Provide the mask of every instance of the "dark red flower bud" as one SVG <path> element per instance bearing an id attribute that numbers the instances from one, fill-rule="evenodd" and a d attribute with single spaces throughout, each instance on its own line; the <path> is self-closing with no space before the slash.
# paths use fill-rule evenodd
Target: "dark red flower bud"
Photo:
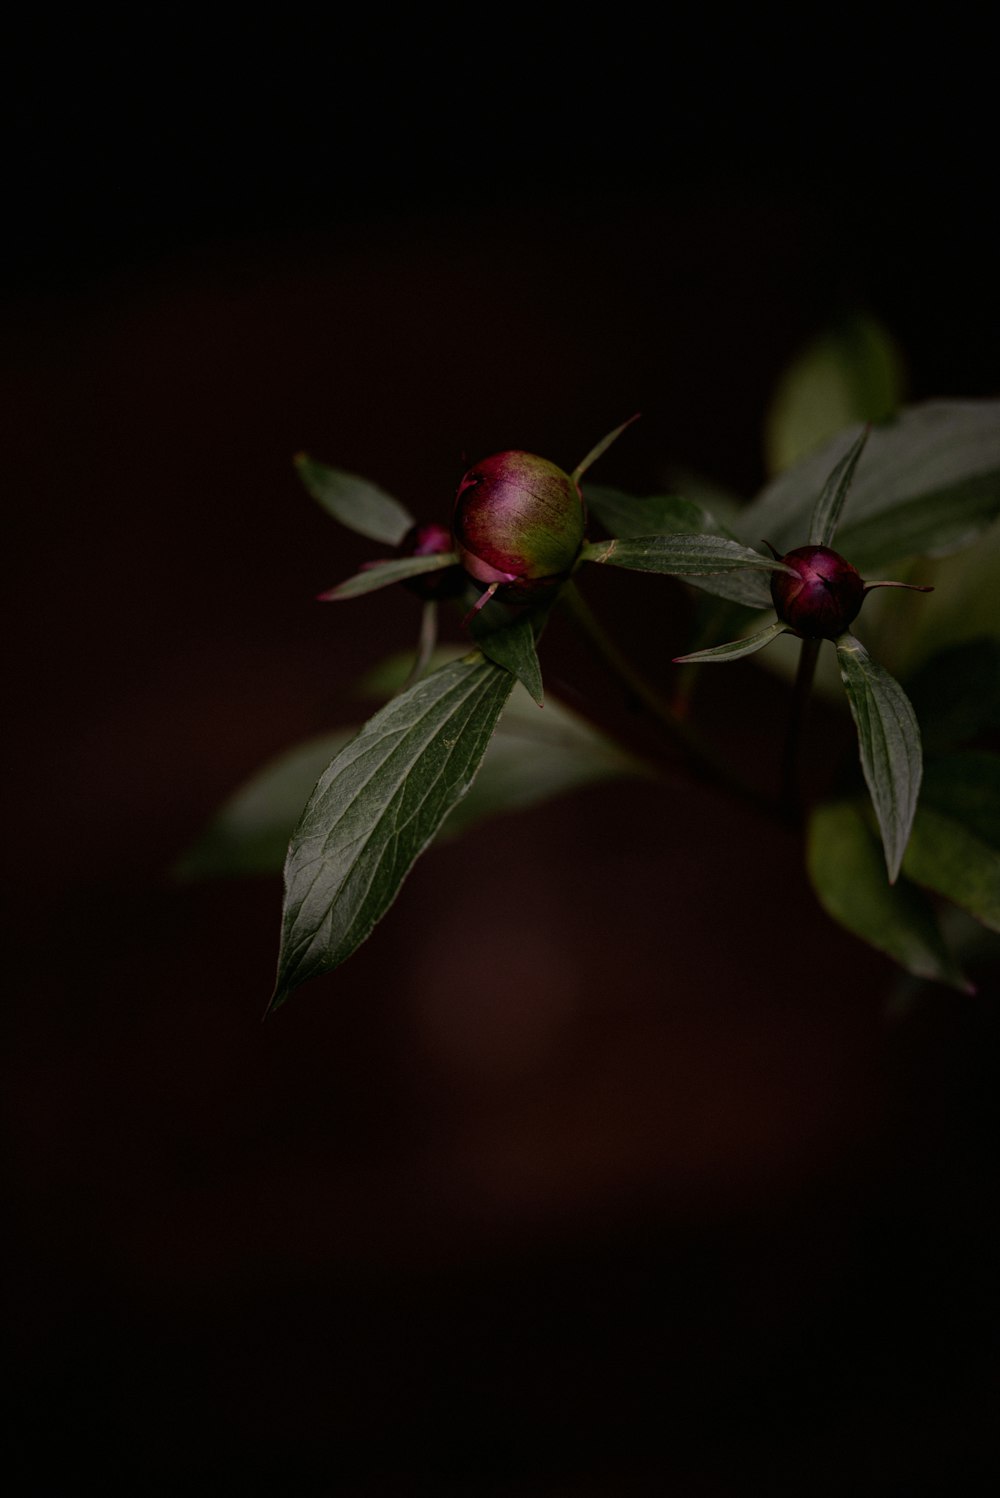
<path id="1" fill-rule="evenodd" d="M 793 550 L 780 558 L 796 575 L 775 571 L 771 577 L 771 593 L 778 618 L 803 638 L 834 639 L 845 631 L 857 615 L 864 600 L 865 584 L 857 570 L 838 553 L 825 546 L 805 546 Z"/>
<path id="2" fill-rule="evenodd" d="M 505 451 L 483 460 L 465 474 L 457 493 L 453 523 L 454 542 L 465 570 L 477 581 L 501 590 L 501 595 L 515 601 L 536 600 L 557 587 L 571 573 L 584 539 L 585 511 L 579 487 L 571 477 L 548 460 L 522 451 Z"/>
<path id="3" fill-rule="evenodd" d="M 411 557 L 441 554 L 455 550 L 452 534 L 446 526 L 434 522 L 422 525 L 414 525 L 405 535 L 397 550 L 399 557 Z M 402 585 L 424 600 L 457 597 L 467 584 L 461 568 L 456 565 L 405 580 Z"/>

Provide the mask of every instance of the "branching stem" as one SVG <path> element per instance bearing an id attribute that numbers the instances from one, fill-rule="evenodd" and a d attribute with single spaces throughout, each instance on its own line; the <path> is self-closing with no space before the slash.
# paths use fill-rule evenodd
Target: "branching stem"
<path id="1" fill-rule="evenodd" d="M 689 770 L 700 778 L 725 789 L 757 810 L 773 818 L 775 806 L 737 776 L 709 742 L 683 717 L 676 712 L 666 697 L 654 687 L 606 633 L 583 598 L 575 584 L 571 581 L 563 588 L 559 598 L 573 622 L 596 651 L 606 666 L 683 749 Z"/>

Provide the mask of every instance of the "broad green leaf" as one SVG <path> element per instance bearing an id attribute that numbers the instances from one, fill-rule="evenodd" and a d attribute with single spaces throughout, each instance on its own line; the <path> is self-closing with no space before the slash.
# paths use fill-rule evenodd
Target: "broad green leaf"
<path id="1" fill-rule="evenodd" d="M 429 555 L 374 561 L 363 568 L 360 572 L 319 595 L 320 601 L 340 601 L 372 592 L 404 580 L 443 569 L 458 564 L 457 553 L 438 553 Z"/>
<path id="2" fill-rule="evenodd" d="M 687 655 L 674 657 L 674 664 L 697 662 L 718 662 L 735 660 L 760 650 L 779 635 L 785 632 L 787 627 L 780 620 L 775 620 L 763 629 L 741 639 L 711 648 L 700 650 Z"/>
<path id="3" fill-rule="evenodd" d="M 449 840 L 495 815 L 522 810 L 593 782 L 619 777 L 655 777 L 652 767 L 625 750 L 550 694 L 543 714 L 520 684 L 514 690 L 469 791 L 453 806 L 440 830 L 437 841 Z M 173 873 L 185 880 L 280 874 L 292 834 L 317 780 L 334 756 L 361 731 L 356 727 L 311 738 L 263 767 L 229 798 L 194 847 L 179 860 Z M 388 663 L 378 694 L 399 689 L 410 658 L 401 656 Z"/>
<path id="4" fill-rule="evenodd" d="M 355 734 L 351 729 L 312 737 L 264 765 L 225 802 L 196 843 L 178 861 L 173 870 L 175 877 L 187 880 L 277 873 L 281 870 L 290 837 L 314 784 L 331 760 Z"/>
<path id="5" fill-rule="evenodd" d="M 865 426 L 853 445 L 832 471 L 820 495 L 812 515 L 809 539 L 809 544 L 830 547 L 832 543 L 859 459 L 868 439 L 870 428 Z"/>
<path id="6" fill-rule="evenodd" d="M 873 430 L 855 479 L 836 546 L 867 578 L 879 577 L 892 562 L 916 554 L 943 554 L 969 544 L 1000 512 L 1000 401 L 933 401 L 904 409 L 894 421 Z M 853 435 L 848 431 L 772 481 L 739 517 L 739 536 L 754 542 L 766 536 L 782 552 L 803 544 L 809 530 L 809 517 L 829 472 L 851 446 Z"/>
<path id="7" fill-rule="evenodd" d="M 540 707 L 543 702 L 543 686 L 531 613 L 526 613 L 507 622 L 500 628 L 483 628 L 479 616 L 472 616 L 471 631 L 481 651 L 487 658 L 508 671 L 522 683 Z"/>
<path id="8" fill-rule="evenodd" d="M 592 783 L 620 777 L 655 778 L 652 767 L 627 751 L 549 694 L 543 713 L 521 685 L 517 685 L 491 742 L 479 773 L 467 795 L 450 812 L 439 835 L 444 840 L 461 834 L 492 816 L 523 810 Z"/>
<path id="9" fill-rule="evenodd" d="M 853 314 L 809 343 L 781 375 L 770 404 L 765 425 L 765 448 L 769 471 L 774 474 L 789 467 L 857 421 L 883 422 L 892 416 L 902 402 L 904 381 L 901 354 L 886 330 L 870 316 Z"/>
<path id="10" fill-rule="evenodd" d="M 896 625 L 900 648 L 907 663 L 918 664 L 947 647 L 979 641 L 1000 641 L 1000 524 L 1000 519 L 975 539 L 975 544 L 956 554 L 932 559 L 922 558 L 910 564 L 911 571 L 904 573 L 894 565 L 892 572 L 905 580 L 933 584 L 935 589 L 932 605 L 926 608 L 912 607 L 907 611 L 905 630 Z M 876 592 L 870 600 L 888 602 L 892 594 Z M 897 602 L 905 595 L 896 595 Z"/>
<path id="11" fill-rule="evenodd" d="M 285 867 L 285 900 L 277 982 L 268 1012 L 276 1008 L 306 979 L 336 968 L 355 951 L 392 904 L 408 872 L 472 782 L 514 683 L 512 675 L 475 653 L 422 679 L 379 711 L 333 761 L 318 782 L 292 838 Z"/>
<path id="12" fill-rule="evenodd" d="M 922 805 L 917 811 L 902 867 L 906 877 L 954 902 L 994 931 L 1000 931 L 1000 853 L 960 822 Z"/>
<path id="13" fill-rule="evenodd" d="M 842 801 L 819 806 L 812 813 L 808 827 L 807 864 L 810 879 L 822 906 L 833 919 L 874 948 L 885 953 L 911 973 L 967 992 L 971 989 L 943 939 L 934 910 L 926 895 L 904 878 L 892 886 L 886 883 L 882 857 L 861 803 L 854 801 Z"/>
<path id="14" fill-rule="evenodd" d="M 666 534 L 707 534 L 730 535 L 709 510 L 691 500 L 675 495 L 662 495 L 635 497 L 613 488 L 587 485 L 584 489 L 584 496 L 589 511 L 611 535 L 626 538 Z"/>
<path id="15" fill-rule="evenodd" d="M 404 506 L 369 480 L 322 464 L 303 453 L 296 456 L 295 465 L 308 492 L 339 522 L 355 532 L 380 543 L 397 546 L 414 523 L 414 518 Z"/>
<path id="16" fill-rule="evenodd" d="M 986 751 L 966 751 L 942 756 L 929 760 L 926 766 L 921 793 L 921 808 L 931 809 L 961 824 L 991 848 L 1000 851 L 1000 755 Z"/>
<path id="17" fill-rule="evenodd" d="M 838 663 L 857 730 L 862 768 L 880 828 L 890 884 L 896 881 L 912 824 L 922 773 L 922 756 L 919 726 L 909 700 L 895 679 L 871 659 L 861 642 L 845 631 L 836 641 Z"/>
<path id="18" fill-rule="evenodd" d="M 666 534 L 623 538 L 586 544 L 581 554 L 581 560 L 680 577 L 707 591 L 751 607 L 767 607 L 771 601 L 767 581 L 755 575 L 788 569 L 782 564 L 724 536 L 705 534 Z"/>

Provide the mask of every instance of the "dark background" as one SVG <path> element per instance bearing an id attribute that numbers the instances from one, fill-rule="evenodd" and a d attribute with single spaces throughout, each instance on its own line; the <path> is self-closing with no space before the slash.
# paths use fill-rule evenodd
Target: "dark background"
<path id="1" fill-rule="evenodd" d="M 996 395 L 995 131 L 982 36 L 955 16 L 926 37 L 883 20 L 731 21 L 721 14 L 603 17 L 539 9 L 477 17 L 436 11 L 306 23 L 292 12 L 222 32 L 175 16 L 19 26 L 8 35 L 4 337 L 9 619 L 7 1082 L 11 1129 L 7 1397 L 20 1492 L 52 1492 L 98 1478 L 107 1490 L 546 1495 L 973 1492 L 984 1478 L 995 1406 L 995 1238 L 990 1134 L 996 1073 L 995 985 L 985 973 L 976 999 L 902 984 L 889 964 L 827 923 L 802 883 L 798 842 L 702 790 L 597 789 L 429 853 L 372 942 L 261 1028 L 278 942 L 279 881 L 178 887 L 168 870 L 225 796 L 267 758 L 308 733 L 357 720 L 360 672 L 416 637 L 415 603 L 401 589 L 334 610 L 311 600 L 370 553 L 303 495 L 289 461 L 299 448 L 376 479 L 425 519 L 444 518 L 466 463 L 511 445 L 572 465 L 608 427 L 642 410 L 599 476 L 651 489 L 672 465 L 700 470 L 748 494 L 763 480 L 760 426 L 776 376 L 804 342 L 848 309 L 874 312 L 906 353 L 911 397 Z M 737 666 L 705 690 L 707 719 L 765 785 L 786 697 L 770 676 Z M 592 595 L 623 639 L 661 676 L 685 604 L 659 580 L 598 578 Z M 654 739 L 556 627 L 544 658 L 548 685 L 650 748 Z M 813 751 L 833 758 L 845 728 L 816 708 Z"/>

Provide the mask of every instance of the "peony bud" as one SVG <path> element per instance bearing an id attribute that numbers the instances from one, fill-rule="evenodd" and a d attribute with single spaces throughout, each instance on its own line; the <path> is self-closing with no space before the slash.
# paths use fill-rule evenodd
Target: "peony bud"
<path id="1" fill-rule="evenodd" d="M 795 577 L 786 572 L 773 572 L 771 580 L 771 595 L 779 619 L 798 635 L 805 638 L 834 640 L 846 630 L 858 614 L 867 593 L 875 588 L 896 587 L 923 592 L 933 591 L 932 587 L 888 581 L 865 582 L 855 568 L 840 554 L 825 546 L 808 546 L 796 548 L 780 558 L 770 542 L 766 542 L 775 557 L 794 570 Z"/>
<path id="2" fill-rule="evenodd" d="M 454 550 L 454 543 L 448 527 L 435 523 L 414 526 L 406 533 L 397 550 L 399 557 L 412 557 L 443 554 Z M 466 585 L 466 579 L 460 567 L 456 565 L 405 580 L 402 585 L 424 600 L 458 597 Z"/>
<path id="3" fill-rule="evenodd" d="M 483 460 L 464 475 L 457 493 L 453 521 L 454 542 L 464 568 L 475 579 L 514 601 L 536 600 L 555 589 L 571 573 L 584 539 L 585 511 L 579 487 L 571 477 L 549 461 L 524 451 L 505 451 Z"/>
<path id="4" fill-rule="evenodd" d="M 779 619 L 804 638 L 834 639 L 844 632 L 859 612 L 864 598 L 864 582 L 857 570 L 838 553 L 825 546 L 804 546 L 791 551 L 780 559 L 798 575 L 794 577 L 785 572 L 773 572 L 771 579 L 771 594 Z"/>

